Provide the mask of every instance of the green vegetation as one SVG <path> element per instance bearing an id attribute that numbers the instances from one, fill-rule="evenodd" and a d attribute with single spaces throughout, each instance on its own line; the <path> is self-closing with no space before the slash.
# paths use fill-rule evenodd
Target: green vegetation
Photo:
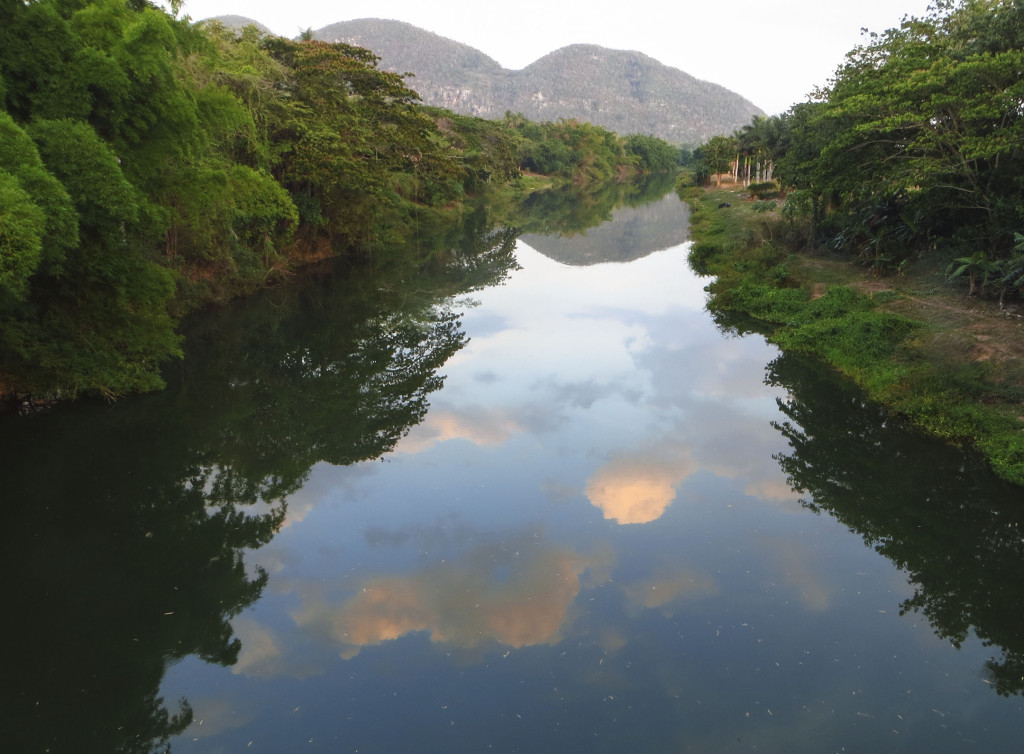
<path id="1" fill-rule="evenodd" d="M 809 242 L 839 252 L 880 273 L 896 272 L 926 256 L 947 268 L 950 278 L 962 280 L 970 295 L 1015 299 L 1024 294 L 1024 206 L 1019 199 L 1024 192 L 1024 86 L 1019 73 L 1024 65 L 1024 4 L 1016 0 L 943 0 L 924 18 L 907 18 L 900 28 L 869 36 L 867 43 L 851 51 L 829 85 L 783 115 L 758 119 L 730 136 L 717 136 L 695 151 L 694 182 L 698 185 L 736 183 L 761 200 L 773 199 L 784 188 L 788 214 L 805 219 Z"/>
<path id="2" fill-rule="evenodd" d="M 693 267 L 714 276 L 712 310 L 733 320 L 737 311 L 772 325 L 771 338 L 785 348 L 813 353 L 857 380 L 871 396 L 942 438 L 977 445 L 1003 477 L 1024 484 L 1024 363 L 1017 312 L 1024 292 L 1024 86 L 1019 73 L 1024 65 L 1024 3 L 1019 0 L 943 0 L 923 18 L 910 18 L 852 51 L 829 85 L 782 116 L 757 120 L 730 136 L 717 137 L 695 151 L 694 184 L 730 184 L 737 192 L 686 193 L 697 206 Z M 835 273 L 835 258 L 866 268 L 869 279 L 852 271 L 828 282 L 849 285 L 841 295 L 823 283 Z M 793 256 L 800 252 L 829 253 L 832 258 Z M 768 201 L 785 194 L 782 206 L 768 206 Z"/>
<path id="3" fill-rule="evenodd" d="M 189 359 L 167 373 L 168 388 L 153 396 L 129 397 L 112 413 L 99 401 L 84 401 L 66 411 L 40 414 L 34 421 L 0 424 L 0 453 L 5 459 L 6 556 L 32 572 L 12 589 L 17 604 L 35 604 L 11 635 L 20 645 L 45 649 L 20 652 L 4 666 L 8 684 L 4 737 L 13 751 L 160 752 L 194 720 L 188 701 L 161 697 L 160 684 L 166 668 L 190 655 L 227 667 L 238 662 L 242 641 L 233 619 L 261 597 L 269 574 L 251 561 L 252 551 L 269 542 L 284 524 L 289 502 L 318 462 L 347 465 L 385 455 L 427 412 L 430 396 L 443 385 L 440 369 L 468 340 L 449 299 L 501 281 L 515 268 L 514 233 L 476 234 L 470 229 L 446 240 L 458 250 L 429 257 L 413 244 L 362 265 L 339 259 L 298 272 L 290 284 L 185 321 Z M 83 624 L 70 640 L 61 617 L 74 613 Z M 322 274 L 327 265 L 348 266 L 350 274 Z M 118 589 L 83 589 L 82 584 L 118 584 Z M 143 464 L 146 474 L 124 473 Z M 56 458 L 62 473 L 52 474 Z"/>
<path id="4" fill-rule="evenodd" d="M 863 538 L 864 543 L 893 562 L 907 578 L 913 593 L 899 604 L 900 614 L 915 613 L 927 619 L 938 637 L 958 647 L 976 635 L 988 648 L 983 678 L 997 694 L 1007 696 L 1024 694 L 1024 637 L 1019 629 L 1024 600 L 1024 571 L 1021 567 L 1020 543 L 1024 532 L 1019 487 L 995 480 L 985 465 L 953 448 L 907 432 L 882 406 L 866 404 L 821 363 L 787 351 L 766 366 L 766 382 L 785 390 L 787 398 L 778 404 L 783 418 L 773 423 L 789 446 L 775 457 L 793 489 L 803 493 L 802 504 L 812 511 L 827 513 Z M 837 401 L 837 392 L 848 397 Z"/>
<path id="5" fill-rule="evenodd" d="M 935 291 L 936 275 L 914 274 L 882 280 L 837 257 L 792 253 L 787 242 L 802 235 L 792 229 L 793 218 L 758 213 L 754 203 L 733 190 L 687 190 L 683 192 L 693 208 L 691 265 L 701 274 L 716 276 L 706 289 L 713 295 L 708 306 L 720 326 L 738 331 L 759 331 L 788 352 L 806 353 L 822 360 L 854 380 L 871 400 L 881 403 L 928 432 L 955 443 L 973 444 L 988 458 L 996 473 L 1018 484 L 1024 483 L 1024 442 L 1020 407 L 1024 399 L 1024 372 L 1020 358 L 993 359 L 979 346 L 1000 337 L 1020 338 L 1021 325 L 994 312 L 986 316 L 978 309 L 963 309 L 959 293 L 942 299 Z"/>
<path id="6" fill-rule="evenodd" d="M 615 178 L 626 178 L 641 173 L 674 171 L 679 167 L 682 157 L 680 150 L 653 136 L 633 135 L 624 139 L 605 129 L 585 122 L 561 119 L 555 122 L 535 123 L 518 114 L 507 113 L 504 123 L 515 139 L 517 163 L 520 169 L 533 173 L 556 176 L 577 185 L 583 185 Z"/>
<path id="7" fill-rule="evenodd" d="M 585 183 L 675 168 L 674 149 L 652 137 L 622 138 L 601 128 L 573 121 L 535 124 L 514 116 L 493 123 L 423 107 L 401 76 L 378 69 L 376 56 L 362 48 L 304 38 L 299 42 L 264 35 L 252 26 L 238 34 L 217 24 L 194 26 L 144 2 L 116 0 L 39 0 L 0 5 L 0 395 L 72 396 L 85 392 L 115 395 L 161 387 L 160 365 L 181 353 L 177 320 L 191 309 L 252 291 L 290 275 L 297 266 L 334 256 L 376 253 L 412 241 L 421 229 L 459 224 L 474 201 L 488 193 L 522 191 L 521 166 L 548 177 L 549 182 Z"/>

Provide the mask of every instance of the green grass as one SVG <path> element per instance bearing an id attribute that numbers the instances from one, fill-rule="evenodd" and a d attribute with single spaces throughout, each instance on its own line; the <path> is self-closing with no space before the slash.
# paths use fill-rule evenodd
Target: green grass
<path id="1" fill-rule="evenodd" d="M 803 237 L 797 228 L 784 228 L 785 221 L 762 213 L 736 193 L 721 189 L 685 189 L 680 193 L 693 209 L 691 265 L 698 273 L 716 278 L 707 287 L 712 295 L 708 308 L 720 323 L 756 321 L 760 330 L 781 348 L 813 355 L 851 378 L 875 402 L 881 403 L 931 434 L 956 443 L 972 445 L 984 454 L 997 474 L 1017 484 L 1024 484 L 1024 359 L 1006 359 L 996 364 L 978 356 L 978 335 L 965 327 L 982 321 L 1004 339 L 1024 335 L 1024 321 L 1017 329 L 981 304 L 965 304 L 962 294 L 938 278 L 934 263 L 924 263 L 907 275 L 879 284 L 853 263 L 794 253 L 785 241 Z"/>

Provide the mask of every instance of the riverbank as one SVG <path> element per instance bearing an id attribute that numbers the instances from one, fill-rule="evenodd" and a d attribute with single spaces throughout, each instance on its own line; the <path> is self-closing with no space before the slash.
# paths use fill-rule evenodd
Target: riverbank
<path id="1" fill-rule="evenodd" d="M 922 257 L 898 270 L 873 270 L 807 246 L 807 235 L 797 221 L 783 217 L 781 201 L 759 201 L 746 195 L 739 186 L 682 190 L 682 196 L 693 207 L 691 264 L 700 273 L 715 277 L 707 288 L 712 295 L 708 308 L 720 324 L 743 331 L 760 331 L 784 349 L 813 354 L 852 379 L 868 396 L 927 432 L 957 444 L 974 446 L 986 457 L 997 474 L 1019 485 L 1024 481 L 1024 308 L 966 295 L 966 286 L 947 282 L 941 261 Z"/>

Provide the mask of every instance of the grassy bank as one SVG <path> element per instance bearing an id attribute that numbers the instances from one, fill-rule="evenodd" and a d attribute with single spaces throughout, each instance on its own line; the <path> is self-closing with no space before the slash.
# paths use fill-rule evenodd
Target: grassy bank
<path id="1" fill-rule="evenodd" d="M 965 289 L 946 281 L 943 265 L 923 259 L 887 275 L 810 249 L 806 229 L 797 221 L 784 217 L 781 202 L 753 200 L 737 189 L 683 189 L 683 196 L 693 208 L 691 264 L 698 273 L 715 277 L 708 287 L 712 297 L 708 307 L 718 321 L 741 329 L 758 330 L 783 349 L 812 354 L 845 374 L 865 390 L 869 398 L 884 405 L 926 431 L 954 443 L 974 446 L 989 459 L 996 474 L 1024 486 L 1024 320 L 1014 308 L 967 296 Z"/>

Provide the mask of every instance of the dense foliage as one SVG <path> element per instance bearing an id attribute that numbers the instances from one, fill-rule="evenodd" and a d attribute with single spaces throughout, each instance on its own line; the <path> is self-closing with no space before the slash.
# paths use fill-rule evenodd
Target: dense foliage
<path id="1" fill-rule="evenodd" d="M 635 134 L 624 139 L 599 126 L 575 120 L 560 119 L 555 122 L 536 123 L 528 120 L 523 115 L 507 113 L 504 122 L 515 138 L 519 168 L 531 172 L 562 177 L 578 185 L 643 172 L 662 172 L 676 169 L 681 163 L 681 151 L 658 138 L 649 135 Z"/>
<path id="2" fill-rule="evenodd" d="M 697 172 L 705 183 L 716 173 L 734 172 L 746 164 L 770 164 L 775 170 L 759 178 L 776 178 L 787 191 L 790 214 L 806 218 L 816 243 L 852 255 L 881 272 L 894 269 L 920 254 L 940 255 L 951 276 L 969 279 L 971 293 L 997 292 L 1002 295 L 1019 295 L 1024 285 L 1024 204 L 1024 79 L 1024 3 L 1019 0 L 940 0 L 925 18 L 906 18 L 899 28 L 867 36 L 865 43 L 851 51 L 828 85 L 818 91 L 812 101 L 796 105 L 783 116 L 760 120 L 730 137 L 718 137 L 699 149 Z"/>
<path id="3" fill-rule="evenodd" d="M 489 123 L 424 108 L 400 75 L 380 70 L 372 52 L 351 45 L 265 36 L 252 27 L 239 34 L 215 24 L 193 25 L 145 2 L 117 0 L 2 0 L 0 12 L 0 393 L 29 392 L 71 395 L 84 391 L 117 394 L 160 386 L 159 364 L 181 352 L 175 318 L 202 303 L 250 291 L 309 261 L 404 241 L 423 223 L 456 214 L 467 198 L 492 186 L 515 184 L 527 155 L 538 156 L 537 171 L 580 181 L 665 168 L 667 144 L 632 141 L 587 124 Z"/>

